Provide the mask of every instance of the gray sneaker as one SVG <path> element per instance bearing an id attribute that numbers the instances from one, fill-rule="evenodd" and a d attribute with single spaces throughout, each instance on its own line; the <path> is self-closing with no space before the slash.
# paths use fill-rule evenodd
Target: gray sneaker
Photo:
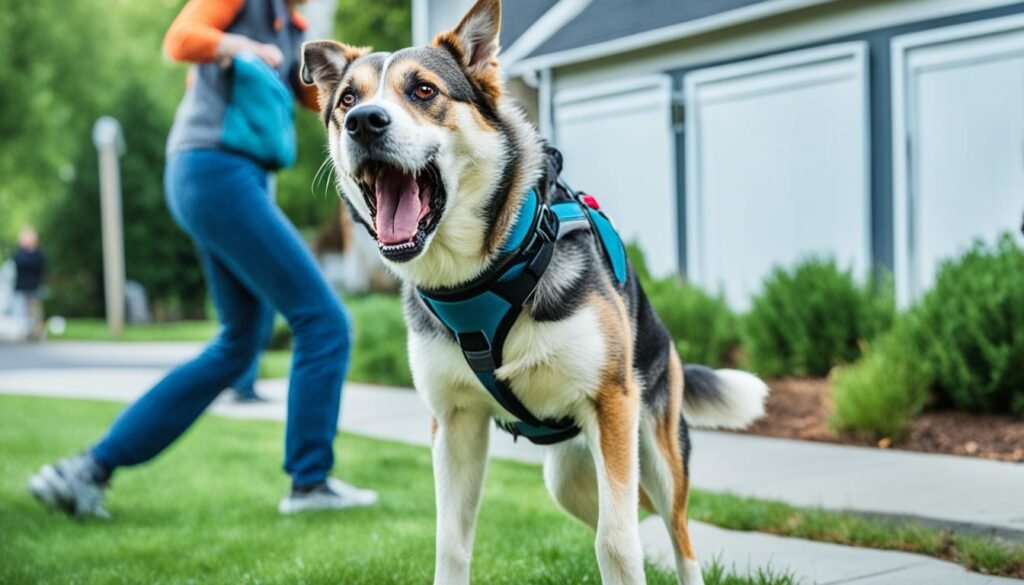
<path id="1" fill-rule="evenodd" d="M 325 482 L 307 490 L 298 491 L 294 489 L 279 503 L 279 512 L 284 515 L 289 515 L 305 511 L 322 510 L 333 510 L 357 507 L 366 507 L 374 505 L 379 500 L 376 491 L 357 488 L 340 480 L 333 478 L 328 478 Z"/>
<path id="2" fill-rule="evenodd" d="M 97 462 L 87 453 L 61 460 L 53 465 L 45 465 L 28 480 L 28 489 L 36 499 L 49 508 L 63 512 L 75 517 L 90 516 L 108 520 L 110 516 L 104 507 L 106 482 L 97 480 L 102 472 Z"/>

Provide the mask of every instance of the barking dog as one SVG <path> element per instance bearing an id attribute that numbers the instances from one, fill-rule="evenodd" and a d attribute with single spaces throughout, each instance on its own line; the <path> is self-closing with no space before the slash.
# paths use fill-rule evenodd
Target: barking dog
<path id="1" fill-rule="evenodd" d="M 403 280 L 411 365 L 416 387 L 433 411 L 437 528 L 435 584 L 468 584 L 475 526 L 485 469 L 490 419 L 537 442 L 552 443 L 544 467 L 545 484 L 561 507 L 596 530 L 596 550 L 603 583 L 633 585 L 646 582 L 636 514 L 641 495 L 664 520 L 675 546 L 679 583 L 692 585 L 703 582 L 687 529 L 689 426 L 741 428 L 762 414 L 767 387 L 754 376 L 741 372 L 682 365 L 670 336 L 650 306 L 631 267 L 615 265 L 618 240 L 599 229 L 602 216 L 586 209 L 556 178 L 561 162 L 504 96 L 497 62 L 500 0 L 479 0 L 454 30 L 438 35 L 430 46 L 382 53 L 328 41 L 308 42 L 304 48 L 303 80 L 317 86 L 339 186 L 355 215 L 376 239 L 383 259 Z M 547 209 L 572 210 L 576 218 L 552 224 Z M 535 264 L 538 280 L 519 285 Z M 555 432 L 539 439 L 522 429 Z M 481 322 L 502 320 L 469 335 Z M 571 222 L 588 229 L 566 229 Z"/>

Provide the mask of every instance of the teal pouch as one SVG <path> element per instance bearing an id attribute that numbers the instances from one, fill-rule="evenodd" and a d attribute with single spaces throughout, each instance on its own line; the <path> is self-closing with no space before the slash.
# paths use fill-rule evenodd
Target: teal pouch
<path id="1" fill-rule="evenodd" d="M 230 95 L 226 109 L 222 133 L 222 143 L 225 148 L 251 157 L 266 168 L 274 170 L 290 167 L 296 160 L 296 143 L 293 96 L 276 71 L 255 55 L 250 53 L 240 53 L 234 57 L 230 77 Z"/>

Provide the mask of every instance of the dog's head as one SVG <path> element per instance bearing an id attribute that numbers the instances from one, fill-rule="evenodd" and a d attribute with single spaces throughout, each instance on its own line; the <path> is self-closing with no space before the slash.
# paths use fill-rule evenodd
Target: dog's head
<path id="1" fill-rule="evenodd" d="M 497 60 L 500 13 L 500 0 L 479 0 L 454 29 L 438 35 L 429 46 L 382 53 L 329 41 L 307 42 L 303 49 L 303 81 L 317 86 L 331 154 L 343 195 L 377 240 L 383 258 L 395 269 L 421 283 L 444 284 L 456 278 L 454 265 L 478 261 L 465 256 L 477 254 L 482 268 L 494 229 L 486 220 L 488 210 L 497 218 L 508 194 L 522 189 L 528 180 L 519 161 L 523 132 L 521 118 L 504 107 Z"/>

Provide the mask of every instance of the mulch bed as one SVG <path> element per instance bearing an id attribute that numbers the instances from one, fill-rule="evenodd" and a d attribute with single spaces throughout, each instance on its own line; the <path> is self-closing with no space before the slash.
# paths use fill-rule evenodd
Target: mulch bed
<path id="1" fill-rule="evenodd" d="M 1007 416 L 986 416 L 952 412 L 926 412 L 915 420 L 907 437 L 897 443 L 886 439 L 876 442 L 849 435 L 838 435 L 829 428 L 827 420 L 831 409 L 831 393 L 827 379 L 782 379 L 768 382 L 772 391 L 767 401 L 766 416 L 753 425 L 747 432 L 758 435 L 826 442 L 968 456 L 1013 462 L 1024 462 L 1024 421 Z"/>

